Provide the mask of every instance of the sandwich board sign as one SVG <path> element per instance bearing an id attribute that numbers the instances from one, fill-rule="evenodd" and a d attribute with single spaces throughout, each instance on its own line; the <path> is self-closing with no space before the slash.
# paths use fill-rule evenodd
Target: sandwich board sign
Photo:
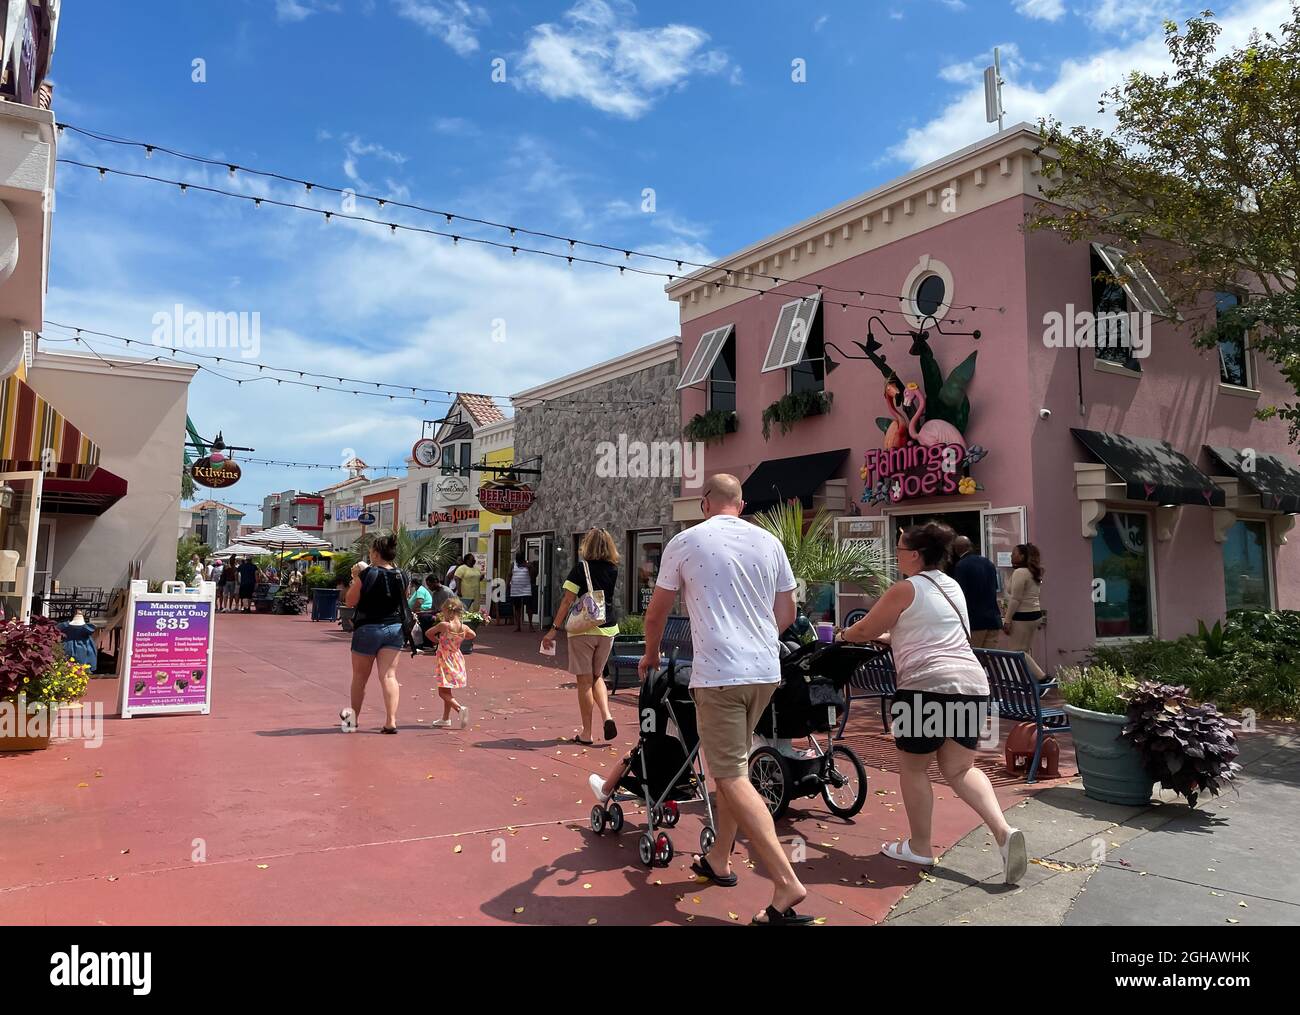
<path id="1" fill-rule="evenodd" d="M 215 603 L 215 583 L 203 581 L 198 588 L 187 589 L 183 582 L 165 582 L 161 593 L 149 593 L 147 581 L 131 581 L 125 625 L 125 641 L 119 691 L 120 717 L 156 714 L 208 714 L 210 710 Z"/>

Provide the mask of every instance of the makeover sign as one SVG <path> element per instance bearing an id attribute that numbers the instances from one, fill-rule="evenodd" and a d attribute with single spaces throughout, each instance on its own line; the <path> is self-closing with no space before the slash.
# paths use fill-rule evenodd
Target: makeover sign
<path id="1" fill-rule="evenodd" d="M 197 594 L 182 592 L 137 595 L 133 588 L 127 619 L 127 644 L 121 693 L 123 718 L 139 714 L 208 713 L 210 705 L 214 604 L 207 591 L 213 588 L 209 582 Z"/>

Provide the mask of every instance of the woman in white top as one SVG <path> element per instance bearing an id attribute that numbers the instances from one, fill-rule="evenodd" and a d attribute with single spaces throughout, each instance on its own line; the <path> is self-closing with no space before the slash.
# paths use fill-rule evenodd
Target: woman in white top
<path id="1" fill-rule="evenodd" d="M 530 608 L 533 589 L 533 578 L 524 551 L 520 550 L 516 555 L 509 586 L 509 595 L 517 632 L 522 631 L 522 619 L 527 615 L 530 633 L 535 631 Z"/>
<path id="2" fill-rule="evenodd" d="M 1008 635 L 1008 649 L 1025 653 L 1026 664 L 1038 681 L 1043 681 L 1048 678 L 1032 655 L 1031 648 L 1034 635 L 1042 622 L 1043 614 L 1040 601 L 1040 592 L 1043 579 L 1043 571 L 1038 547 L 1033 544 L 1020 544 L 1013 548 L 1011 562 L 1014 569 L 1009 585 L 1008 599 L 1004 617 L 1003 632 Z"/>
<path id="3" fill-rule="evenodd" d="M 935 863 L 931 837 L 933 794 L 927 771 L 934 759 L 943 777 L 961 799 L 979 815 L 995 837 L 1003 857 L 1006 883 L 1015 885 L 1024 874 L 1028 863 L 1023 833 L 1007 824 L 987 776 L 974 765 L 975 752 L 990 698 L 987 677 L 971 646 L 967 610 L 961 587 L 943 572 L 955 534 L 950 527 L 933 522 L 901 531 L 897 547 L 898 570 L 905 578 L 889 588 L 865 618 L 841 633 L 842 641 L 855 642 L 888 641 L 893 652 L 898 692 L 891 707 L 892 731 L 899 754 L 901 788 L 911 836 L 899 842 L 882 844 L 881 851 L 891 857 L 927 867 Z"/>

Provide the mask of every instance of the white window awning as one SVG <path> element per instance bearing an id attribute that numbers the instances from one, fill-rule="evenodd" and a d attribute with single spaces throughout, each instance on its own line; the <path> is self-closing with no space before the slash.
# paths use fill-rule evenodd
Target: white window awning
<path id="1" fill-rule="evenodd" d="M 734 330 L 734 325 L 728 324 L 719 328 L 706 332 L 701 338 L 677 386 L 678 390 L 700 383 L 707 378 L 717 358 Z"/>
<path id="2" fill-rule="evenodd" d="M 1177 312 L 1150 270 L 1140 261 L 1126 254 L 1120 248 L 1093 242 L 1092 247 L 1112 275 L 1119 281 L 1130 301 L 1130 309 L 1170 319 L 1177 319 Z"/>
<path id="3" fill-rule="evenodd" d="M 803 360 L 806 345 L 820 302 L 820 293 L 812 296 L 794 300 L 782 306 L 761 372 L 770 372 L 791 367 Z"/>

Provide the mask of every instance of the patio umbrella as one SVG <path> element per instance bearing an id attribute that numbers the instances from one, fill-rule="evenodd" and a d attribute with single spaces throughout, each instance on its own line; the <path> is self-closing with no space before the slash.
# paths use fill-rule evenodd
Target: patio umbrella
<path id="1" fill-rule="evenodd" d="M 306 559 L 329 559 L 336 555 L 334 551 L 313 548 L 299 553 L 294 554 L 288 558 L 291 562 Z"/>
<path id="2" fill-rule="evenodd" d="M 285 523 L 271 528 L 247 535 L 242 540 L 244 544 L 260 547 L 264 551 L 277 552 L 281 558 L 281 570 L 284 555 L 292 550 L 327 549 L 331 545 L 328 541 L 318 538 Z"/>
<path id="3" fill-rule="evenodd" d="M 260 555 L 266 552 L 264 547 L 253 546 L 243 543 L 228 546 L 211 554 L 214 557 L 254 556 Z"/>

